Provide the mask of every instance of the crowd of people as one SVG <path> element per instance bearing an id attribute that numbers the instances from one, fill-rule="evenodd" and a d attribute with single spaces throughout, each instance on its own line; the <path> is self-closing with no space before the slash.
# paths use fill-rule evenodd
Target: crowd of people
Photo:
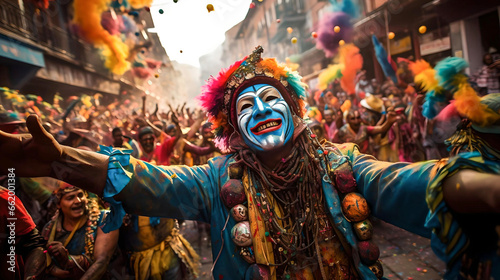
<path id="1" fill-rule="evenodd" d="M 19 222 L 16 229 L 16 279 L 188 279 L 198 277 L 200 261 L 198 254 L 178 230 L 183 218 L 204 221 L 199 223 L 200 230 L 212 224 L 212 242 L 218 242 L 214 249 L 214 276 L 225 275 L 224 279 L 267 279 L 250 277 L 249 275 L 282 275 L 298 279 L 334 279 L 366 278 L 371 272 L 379 279 L 381 267 L 377 256 L 362 256 L 362 262 L 347 252 L 346 245 L 362 250 L 363 238 L 356 232 L 360 243 L 354 243 L 355 235 L 350 230 L 340 232 L 326 219 L 326 210 L 310 204 L 309 198 L 329 190 L 322 191 L 310 186 L 322 178 L 318 172 L 325 168 L 342 169 L 340 164 L 334 168 L 332 157 L 350 157 L 351 169 L 347 169 L 344 180 L 354 179 L 373 211 L 397 225 L 430 238 L 430 233 L 379 209 L 384 202 L 371 197 L 368 190 L 392 178 L 396 181 L 406 182 L 410 190 L 415 184 L 431 182 L 427 198 L 435 202 L 434 214 L 456 212 L 452 205 L 444 207 L 431 191 L 440 192 L 444 183 L 436 182 L 429 173 L 432 166 L 421 165 L 414 175 L 406 173 L 413 165 L 393 165 L 394 170 L 385 174 L 385 167 L 369 167 L 384 174 L 382 178 L 371 177 L 358 167 L 373 160 L 359 155 L 368 154 L 383 162 L 418 162 L 446 158 L 464 151 L 478 151 L 497 166 L 500 153 L 497 118 L 486 125 L 461 113 L 452 104 L 445 107 L 442 101 L 440 111 L 434 119 L 424 117 L 426 87 L 415 78 L 419 73 L 412 71 L 413 62 L 400 61 L 397 83 L 367 78 L 366 70 L 356 74 L 356 92 L 345 92 L 338 78 L 330 82 L 325 90 L 309 89 L 309 98 L 298 101 L 301 92 L 286 93 L 292 81 L 288 78 L 288 84 L 275 82 L 280 74 L 248 79 L 252 82 L 230 92 L 239 98 L 231 104 L 215 96 L 200 98 L 204 110 L 184 105 L 159 113 L 146 110 L 146 96 L 142 96 L 142 104 L 117 100 L 105 106 L 98 99 L 85 96 L 64 100 L 57 95 L 51 105 L 41 99 L 4 88 L 4 98 L 0 109 L 0 130 L 14 135 L 28 133 L 26 117 L 37 113 L 44 130 L 59 144 L 75 148 L 61 152 L 74 165 L 52 163 L 51 172 L 33 171 L 31 176 L 15 177 L 16 212 Z M 465 215 L 457 219 L 467 236 L 457 232 L 459 228 L 436 230 L 440 225 L 430 226 L 444 245 L 449 246 L 444 240 L 456 233 L 455 246 L 463 246 L 441 256 L 453 271 L 459 255 L 474 263 L 458 268 L 463 275 L 484 275 L 498 272 L 491 260 L 475 259 L 486 248 L 499 240 L 497 212 L 487 217 L 483 225 L 488 225 L 482 239 L 473 230 L 478 224 L 466 220 Z M 308 153 L 295 150 L 288 157 L 278 156 L 275 170 L 272 155 L 263 156 L 260 152 L 270 153 L 269 144 L 281 143 L 276 139 L 259 139 L 259 131 L 274 130 L 273 124 L 288 130 L 285 109 L 273 109 L 282 99 L 291 107 L 293 118 L 303 115 L 306 124 L 294 119 L 295 133 L 280 138 L 285 144 L 290 139 Z M 500 64 L 485 56 L 485 69 L 472 78 L 482 95 L 481 104 L 499 114 L 498 69 Z M 214 194 L 199 186 L 207 184 L 222 188 L 220 196 L 229 209 L 245 203 L 238 211 L 270 220 L 250 225 L 257 232 L 258 227 L 269 228 L 261 233 L 262 240 L 272 240 L 272 243 L 262 243 L 253 233 L 253 246 L 249 247 L 247 232 L 239 223 L 249 218 L 228 222 L 229 214 L 218 198 L 219 189 Z M 63 180 L 86 168 L 98 168 L 100 163 L 91 157 L 89 151 L 109 154 L 110 160 L 99 166 L 107 170 L 107 183 L 114 186 L 124 182 L 135 189 L 114 192 L 106 185 L 105 191 L 89 184 L 100 175 L 81 174 L 78 179 Z M 233 137 L 235 131 L 243 123 L 258 119 L 254 113 L 246 114 L 250 107 L 259 108 L 261 98 L 278 117 L 258 128 L 259 122 L 241 136 Z M 297 198 L 300 211 L 288 202 L 295 196 L 276 191 L 300 179 L 305 182 L 304 200 Z M 238 200 L 238 192 L 229 197 L 222 197 L 228 181 L 234 189 L 253 181 L 256 190 L 244 189 L 249 203 L 227 201 Z M 0 223 L 7 223 L 9 175 L 2 177 Z M 303 246 L 312 246 L 300 252 L 292 242 L 278 236 L 298 231 Z M 236 153 L 236 162 L 252 171 L 233 170 L 226 157 L 212 158 L 229 153 Z M 251 264 L 257 262 L 259 266 L 238 273 L 238 267 L 245 262 L 232 259 L 236 253 Z M 273 214 L 281 216 L 286 211 L 301 223 L 275 222 Z M 304 264 L 321 255 L 319 263 L 332 262 L 325 265 L 311 265 L 309 271 L 292 264 Z M 262 205 L 279 203 L 286 210 L 254 210 Z M 341 212 L 333 215 L 338 223 L 367 221 L 366 219 L 340 218 Z M 326 238 L 318 244 L 312 226 L 325 227 L 321 233 Z M 479 163 L 466 163 L 475 169 L 499 172 L 494 165 L 487 168 Z M 300 163 L 316 150 L 322 151 L 304 167 Z M 49 158 L 54 153 L 36 151 L 36 157 Z M 298 153 L 297 163 L 290 169 L 285 165 Z M 263 261 L 259 248 L 275 257 Z M 338 150 L 334 144 L 355 143 L 357 148 L 343 146 Z M 238 247 L 220 245 L 232 238 Z M 405 207 L 401 202 L 388 202 L 394 208 Z M 2 252 L 0 268 L 9 264 Z M 36 120 L 27 120 L 32 135 Z M 326 248 L 336 253 L 332 256 L 318 251 Z M 277 263 L 265 272 L 261 264 Z M 497 77 L 484 83 L 484 73 Z M 314 222 L 301 210 L 314 212 Z M 232 235 L 220 229 L 233 226 Z M 116 207 L 109 213 L 110 206 L 124 203 L 125 207 Z M 261 189 L 264 183 L 274 186 L 266 191 Z M 396 180 L 391 173 L 408 177 Z M 7 246 L 3 237 L 0 242 L 3 251 Z M 417 197 L 426 191 L 421 185 Z M 172 166 L 172 168 L 156 169 L 156 166 Z M 296 250 L 298 257 L 286 253 Z M 203 90 L 210 93 L 216 85 Z M 263 59 L 247 60 L 249 64 Z M 208 104 L 216 99 L 219 105 Z M 335 249 L 338 242 L 344 249 Z M 471 241 L 475 248 L 464 244 Z M 177 185 L 194 186 L 189 189 Z M 258 77 L 262 72 L 251 72 Z"/>

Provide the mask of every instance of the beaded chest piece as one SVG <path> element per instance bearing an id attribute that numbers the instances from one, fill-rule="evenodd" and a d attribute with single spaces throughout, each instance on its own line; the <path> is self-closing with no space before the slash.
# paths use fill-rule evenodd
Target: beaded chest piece
<path id="1" fill-rule="evenodd" d="M 220 190 L 221 198 L 237 223 L 231 230 L 233 241 L 238 247 L 241 257 L 251 264 L 244 279 L 355 279 L 358 275 L 352 260 L 359 259 L 380 279 L 383 275 L 382 266 L 379 260 L 379 248 L 371 241 L 373 229 L 368 217 L 370 213 L 366 200 L 356 191 L 357 187 L 350 162 L 346 162 L 335 168 L 330 167 L 328 154 L 333 153 L 342 156 L 339 150 L 328 142 L 320 144 L 314 135 L 307 129 L 296 139 L 294 151 L 272 171 L 263 170 L 261 166 L 255 166 L 256 159 L 245 159 L 242 153 L 236 156 L 236 163 L 229 166 L 229 179 Z M 359 256 L 350 256 L 351 249 L 344 237 L 334 226 L 326 208 L 321 183 L 324 176 L 328 176 L 342 201 L 341 206 L 345 218 L 351 223 L 358 240 L 357 244 Z M 327 169 L 322 168 L 322 163 Z"/>

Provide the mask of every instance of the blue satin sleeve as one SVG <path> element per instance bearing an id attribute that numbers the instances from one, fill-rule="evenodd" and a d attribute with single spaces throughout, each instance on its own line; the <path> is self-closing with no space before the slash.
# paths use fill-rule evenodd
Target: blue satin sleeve
<path id="1" fill-rule="evenodd" d="M 147 216 L 173 218 L 191 220 L 196 220 L 211 223 L 211 207 L 213 203 L 214 195 L 219 193 L 218 189 L 220 182 L 219 174 L 220 167 L 215 165 L 225 163 L 225 156 L 218 160 L 212 160 L 206 165 L 192 167 L 182 166 L 157 166 L 136 159 L 130 156 L 130 151 L 121 151 L 101 146 L 101 153 L 109 155 L 108 176 L 104 192 L 104 198 L 111 206 L 111 212 L 104 222 L 103 230 L 112 230 L 119 227 L 125 213 Z"/>
<path id="2" fill-rule="evenodd" d="M 374 216 L 387 222 L 404 229 L 427 238 L 431 238 L 431 230 L 424 226 L 429 210 L 426 201 L 426 191 L 429 181 L 433 178 L 433 174 L 436 161 L 429 161 L 417 163 L 393 163 L 380 161 L 376 160 L 373 156 L 360 153 L 357 146 L 353 144 L 342 144 L 341 149 L 349 158 L 353 168 L 354 176 L 357 182 L 358 189 L 366 199 Z"/>

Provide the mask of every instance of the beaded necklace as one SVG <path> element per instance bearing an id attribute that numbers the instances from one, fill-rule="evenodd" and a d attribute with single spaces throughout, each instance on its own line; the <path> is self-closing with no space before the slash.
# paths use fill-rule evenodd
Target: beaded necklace
<path id="1" fill-rule="evenodd" d="M 321 183 L 321 176 L 322 168 L 320 162 L 328 162 L 325 153 L 314 135 L 309 131 L 300 134 L 295 141 L 293 149 L 289 156 L 285 158 L 271 171 L 262 166 L 254 153 L 248 150 L 239 150 L 236 160 L 244 164 L 250 169 L 249 176 L 252 183 L 251 194 L 266 225 L 267 230 L 265 235 L 274 245 L 275 264 L 270 264 L 277 267 L 279 275 L 288 275 L 289 271 L 305 269 L 300 264 L 318 263 L 322 279 L 327 279 L 322 264 L 317 237 L 322 234 L 326 240 L 334 238 L 331 224 L 324 212 L 324 201 Z"/>
<path id="2" fill-rule="evenodd" d="M 283 279 L 299 278 L 328 280 L 357 278 L 359 271 L 354 270 L 353 261 L 364 263 L 380 280 L 383 275 L 382 265 L 378 260 L 379 250 L 372 240 L 373 227 L 368 219 L 370 212 L 366 201 L 361 194 L 356 193 L 357 185 L 350 162 L 335 145 L 325 141 L 320 143 L 301 118 L 297 124 L 293 150 L 271 172 L 262 165 L 256 155 L 245 147 L 238 145 L 238 140 L 233 141 L 236 152 L 235 162 L 228 167 L 229 180 L 222 186 L 220 193 L 221 198 L 237 223 L 231 230 L 232 241 L 238 246 L 241 256 L 252 265 L 247 270 L 245 277 L 249 279 L 268 279 L 271 272 Z M 330 219 L 323 191 L 323 180 L 334 187 L 340 200 L 342 213 L 347 221 L 351 223 L 357 238 L 356 248 L 352 248 Z M 336 154 L 335 168 L 329 160 L 329 153 Z M 252 219 L 247 212 L 253 208 Z M 244 205 L 248 199 L 249 209 Z M 268 250 L 274 255 L 269 257 Z M 258 256 L 261 262 L 256 263 Z M 251 238 L 257 238 L 254 243 Z M 259 231 L 260 238 L 256 236 Z"/>

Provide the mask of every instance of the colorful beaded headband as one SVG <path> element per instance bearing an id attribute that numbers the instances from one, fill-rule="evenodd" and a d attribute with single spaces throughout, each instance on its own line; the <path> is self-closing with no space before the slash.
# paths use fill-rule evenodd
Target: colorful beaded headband
<path id="1" fill-rule="evenodd" d="M 233 98 L 244 88 L 253 84 L 266 83 L 276 87 L 282 94 L 284 98 L 291 108 L 299 117 L 303 117 L 304 111 L 304 101 L 306 98 L 305 84 L 301 82 L 301 78 L 297 72 L 292 71 L 282 64 L 280 64 L 273 58 L 260 58 L 264 48 L 258 46 L 250 55 L 235 63 L 227 69 L 223 69 L 216 77 L 211 76 L 207 83 L 202 89 L 202 93 L 199 98 L 202 108 L 207 111 L 209 120 L 213 125 L 212 127 L 215 131 L 215 145 L 224 152 L 230 152 L 229 142 L 229 138 L 234 131 L 234 126 L 230 124 L 236 124 L 236 117 L 235 110 L 236 98 Z"/>

